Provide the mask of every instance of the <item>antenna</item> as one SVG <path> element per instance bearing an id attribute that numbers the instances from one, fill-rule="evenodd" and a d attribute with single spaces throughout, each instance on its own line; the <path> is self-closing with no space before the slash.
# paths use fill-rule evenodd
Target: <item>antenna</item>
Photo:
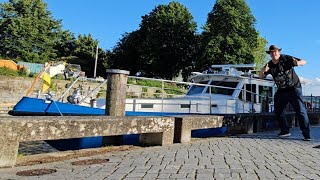
<path id="1" fill-rule="evenodd" d="M 95 61 L 94 72 L 94 78 L 96 78 L 97 62 L 98 56 L 98 44 L 97 44 L 95 57 Z"/>

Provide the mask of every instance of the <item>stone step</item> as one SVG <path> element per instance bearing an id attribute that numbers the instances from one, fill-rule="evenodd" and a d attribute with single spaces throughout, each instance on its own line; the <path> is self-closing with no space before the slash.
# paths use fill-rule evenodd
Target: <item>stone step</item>
<path id="1" fill-rule="evenodd" d="M 14 109 L 11 107 L 0 107 L 0 112 L 4 111 L 8 111 Z"/>
<path id="2" fill-rule="evenodd" d="M 12 103 L 5 104 L 1 104 L 0 102 L 0 109 L 5 108 L 12 108 L 16 105 Z"/>
<path id="3" fill-rule="evenodd" d="M 7 115 L 8 113 L 8 111 L 12 110 L 15 104 L 11 103 L 0 103 L 0 115 L 2 116 L 3 115 Z"/>

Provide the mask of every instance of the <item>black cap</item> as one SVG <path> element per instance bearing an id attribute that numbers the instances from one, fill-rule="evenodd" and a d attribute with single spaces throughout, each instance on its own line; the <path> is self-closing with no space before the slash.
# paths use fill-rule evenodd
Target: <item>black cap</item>
<path id="1" fill-rule="evenodd" d="M 283 49 L 281 48 L 280 48 L 275 45 L 272 45 L 270 46 L 268 51 L 265 52 L 268 54 L 270 54 L 270 52 L 278 50 L 280 51 Z"/>

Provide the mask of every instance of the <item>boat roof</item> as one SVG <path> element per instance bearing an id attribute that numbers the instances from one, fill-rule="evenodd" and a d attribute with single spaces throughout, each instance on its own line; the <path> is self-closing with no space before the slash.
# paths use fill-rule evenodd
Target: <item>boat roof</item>
<path id="1" fill-rule="evenodd" d="M 254 64 L 226 64 L 224 65 L 211 65 L 210 68 L 212 69 L 201 72 L 192 72 L 191 75 L 192 75 L 190 79 L 193 80 L 206 76 L 207 78 L 221 76 L 219 77 L 239 78 L 244 78 L 242 79 L 250 78 L 259 79 L 258 75 L 253 72 L 257 72 L 258 71 L 253 69 L 257 66 Z M 261 79 L 262 80 L 273 81 L 273 78 L 270 76 L 265 77 L 267 78 Z"/>
<path id="2" fill-rule="evenodd" d="M 226 64 L 222 65 L 211 65 L 211 68 L 234 68 L 238 69 L 243 68 L 249 68 L 253 69 L 257 66 L 254 64 Z"/>

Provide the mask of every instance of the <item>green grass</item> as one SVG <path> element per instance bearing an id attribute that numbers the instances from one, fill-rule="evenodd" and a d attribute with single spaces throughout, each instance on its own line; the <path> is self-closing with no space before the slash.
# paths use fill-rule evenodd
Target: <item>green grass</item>
<path id="1" fill-rule="evenodd" d="M 0 67 L 0 75 L 11 76 L 22 76 L 26 77 L 27 75 L 26 71 L 25 69 L 19 70 L 21 71 L 14 70 L 4 67 Z"/>
<path id="2" fill-rule="evenodd" d="M 173 83 L 165 82 L 164 83 L 164 90 L 166 94 L 170 94 L 181 95 L 185 94 L 187 90 L 185 85 L 181 85 Z M 132 84 L 149 87 L 156 87 L 160 89 L 162 89 L 162 82 L 160 81 L 151 80 L 147 80 L 135 79 L 129 78 L 128 80 L 128 84 Z M 144 91 L 145 93 L 144 89 L 143 87 L 143 93 Z M 157 91 L 159 92 L 160 91 L 161 93 L 161 90 Z"/>

